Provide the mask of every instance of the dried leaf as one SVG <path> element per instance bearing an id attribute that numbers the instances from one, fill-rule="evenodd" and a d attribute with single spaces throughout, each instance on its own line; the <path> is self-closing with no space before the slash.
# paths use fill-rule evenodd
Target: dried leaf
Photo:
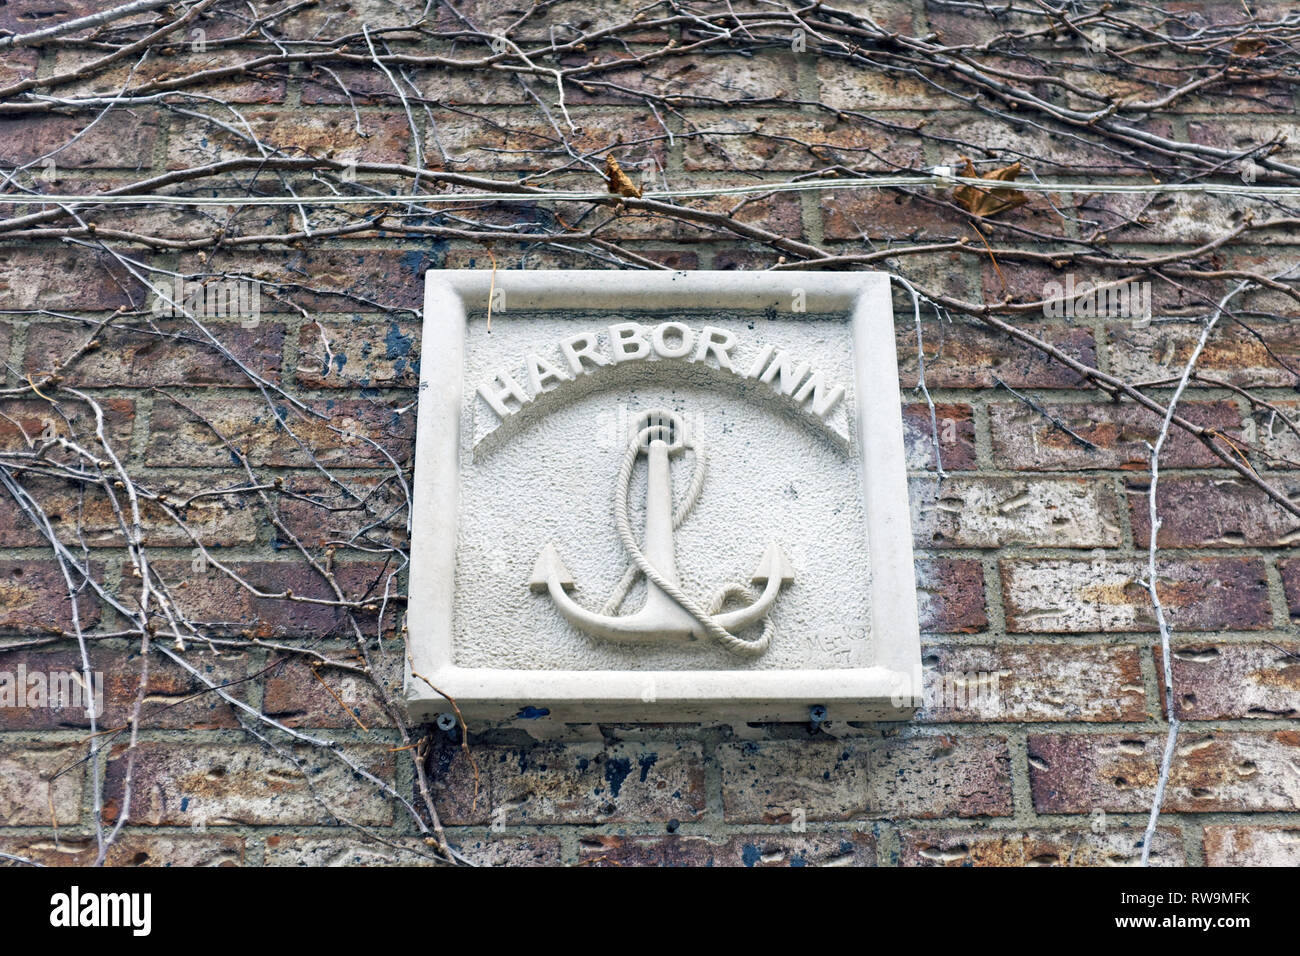
<path id="1" fill-rule="evenodd" d="M 1231 54 L 1245 58 L 1253 57 L 1267 48 L 1267 41 L 1257 38 L 1242 38 L 1237 41 L 1232 48 Z"/>
<path id="2" fill-rule="evenodd" d="M 1028 202 L 1028 196 L 1022 191 L 1004 187 L 989 189 L 968 185 L 963 185 L 954 191 L 953 200 L 974 215 L 980 217 L 988 217 Z M 969 158 L 962 157 L 965 167 L 961 174 L 963 178 L 978 178 L 994 181 L 1014 181 L 1022 169 L 1019 162 L 987 172 L 982 175 L 978 174 Z"/>
<path id="3" fill-rule="evenodd" d="M 606 156 L 605 171 L 609 192 L 619 196 L 641 198 L 642 190 L 632 182 L 612 154 Z"/>

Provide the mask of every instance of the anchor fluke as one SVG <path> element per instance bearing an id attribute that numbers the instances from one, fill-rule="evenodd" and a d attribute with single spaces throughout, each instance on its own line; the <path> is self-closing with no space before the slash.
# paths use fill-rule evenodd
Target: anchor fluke
<path id="1" fill-rule="evenodd" d="M 553 544 L 547 543 L 540 553 L 529 581 L 530 590 L 534 593 L 547 593 L 553 581 L 565 590 L 573 590 L 576 584 L 572 574 L 564 564 Z"/>
<path id="2" fill-rule="evenodd" d="M 775 575 L 783 585 L 791 584 L 794 580 L 795 574 L 793 567 L 781 548 L 776 542 L 771 542 L 768 547 L 751 579 L 753 584 L 765 584 Z"/>

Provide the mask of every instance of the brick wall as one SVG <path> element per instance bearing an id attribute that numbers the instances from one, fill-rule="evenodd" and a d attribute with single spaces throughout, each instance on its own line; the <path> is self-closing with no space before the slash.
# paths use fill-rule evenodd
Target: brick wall
<path id="1" fill-rule="evenodd" d="M 587 726 L 539 742 L 518 729 L 470 736 L 470 754 L 436 727 L 401 732 L 366 681 L 342 669 L 312 669 L 311 654 L 355 661 L 358 639 L 340 608 L 256 596 L 196 562 L 194 543 L 152 503 L 143 503 L 142 540 L 179 606 L 203 631 L 183 642 L 154 637 L 241 702 L 306 735 L 339 741 L 359 767 L 418 807 L 418 780 L 404 740 L 419 740 L 442 824 L 465 857 L 488 864 L 1111 864 L 1137 859 L 1165 736 L 1157 627 L 1146 588 L 1148 452 L 1160 419 L 1091 388 L 1075 373 L 965 317 L 924 318 L 924 350 L 946 479 L 937 478 L 928 407 L 917 391 L 917 347 L 910 300 L 899 295 L 897 323 L 926 675 L 932 691 L 977 674 L 997 675 L 997 703 L 975 708 L 935 696 L 912 723 L 857 726 Z M 410 462 L 423 269 L 610 266 L 564 247 L 455 237 L 452 223 L 428 236 L 365 234 L 243 249 L 186 249 L 224 224 L 233 237 L 294 227 L 288 207 L 248 207 L 227 221 L 225 210 L 103 211 L 95 220 L 115 255 L 88 241 L 0 241 L 0 355 L 7 359 L 0 446 L 19 453 L 44 429 L 94 442 L 88 405 L 57 389 L 76 388 L 103 406 L 105 435 L 138 482 L 177 501 L 263 477 L 283 523 L 318 556 L 361 519 L 334 506 L 330 474 L 383 496 L 393 490 L 384 454 Z M 1160 589 L 1174 634 L 1173 685 L 1183 726 L 1151 859 L 1162 865 L 1300 862 L 1300 657 L 1300 562 L 1290 553 L 1298 523 L 1184 434 L 1174 432 L 1160 464 Z M 667 117 L 608 87 L 568 92 L 577 152 L 619 146 L 625 166 L 657 165 L 675 186 L 778 180 L 838 161 L 881 171 L 956 161 L 955 150 L 905 132 L 918 123 L 1039 157 L 1037 175 L 1069 177 L 1099 158 L 1095 144 L 1002 125 L 914 77 L 849 69 L 836 60 L 771 48 L 607 74 L 613 84 L 732 97 L 787 97 L 753 106 L 686 104 Z M 132 761 L 130 821 L 108 857 L 109 864 L 417 862 L 428 846 L 413 818 L 363 776 L 307 745 L 268 750 L 190 671 L 151 650 L 136 748 L 117 735 L 102 760 L 104 820 L 117 818 Z M 304 63 L 276 75 L 229 77 L 209 89 L 237 104 L 259 137 L 292 151 L 519 179 L 550 163 L 555 130 L 527 93 L 499 76 L 415 67 L 409 78 L 432 105 L 416 112 L 418 143 L 386 77 L 364 64 L 331 67 L 354 89 L 350 103 L 326 72 Z M 0 851 L 52 863 L 93 861 L 97 770 L 85 761 L 88 721 L 73 710 L 0 708 Z M 1300 489 L 1285 463 L 1297 440 L 1228 386 L 1240 386 L 1295 411 L 1296 304 L 1274 295 L 1250 324 L 1216 333 L 1200 364 L 1225 384 L 1188 393 L 1185 416 L 1223 431 L 1251 430 L 1272 456 L 1257 466 L 1290 495 Z M 802 241 L 845 250 L 975 238 L 967 220 L 913 195 L 865 191 L 771 195 L 739 206 L 735 218 Z M 79 670 L 68 592 L 49 544 L 8 495 L 0 506 L 0 671 Z M 56 157 L 61 193 L 99 189 L 248 152 L 212 126 L 175 110 L 143 105 L 112 112 Z M 1016 322 L 1086 363 L 1139 382 L 1180 373 L 1207 309 L 1158 286 L 1155 321 L 1017 316 Z M 178 338 L 110 329 L 51 385 L 49 400 L 23 386 L 53 371 L 105 317 L 139 325 L 146 297 L 138 276 L 154 268 L 250 276 L 272 284 L 256 326 L 215 322 L 224 353 L 179 319 L 158 323 Z M 261 593 L 329 597 L 327 589 L 253 495 L 200 497 L 185 512 L 207 547 Z M 769 269 L 780 253 L 717 228 L 631 211 L 612 218 L 600 235 L 646 260 L 686 269 Z M 111 594 L 132 594 L 132 563 L 106 496 L 57 477 L 27 479 L 61 540 L 92 563 Z M 1199 143 L 1295 130 L 1295 87 L 1184 100 L 1149 119 L 1150 128 Z M 75 597 L 92 663 L 108 683 L 104 728 L 128 723 L 146 661 L 119 608 L 85 588 Z M 946 251 L 897 263 L 913 281 L 967 300 L 1035 299 L 1052 270 Z M 1179 196 L 1113 237 L 1124 248 L 1177 250 L 1223 235 L 1243 207 L 1233 200 Z M 87 117 L 0 115 L 0 162 L 28 162 L 74 135 Z M 903 32 L 961 37 L 988 24 L 942 4 L 844 2 Z M 1129 211 L 1127 197 L 1037 194 L 1001 220 L 1032 232 L 1053 221 L 1052 203 L 1104 223 Z M 400 612 L 361 614 L 376 678 L 392 687 L 401 679 Z M 54 44 L 0 55 L 0 85 L 70 69 L 82 54 Z M 329 556 L 350 598 L 374 595 L 393 567 L 353 548 Z M 1275 242 L 1235 241 L 1216 250 L 1221 265 L 1295 261 L 1294 235 Z M 322 414 L 303 421 L 283 398 L 268 401 L 235 361 Z M 478 218 L 502 227 L 548 216 L 539 206 L 495 206 Z M 325 1 L 297 15 L 302 31 L 318 30 L 343 5 Z M 389 3 L 353 3 L 372 25 L 404 22 Z M 488 25 L 513 19 L 504 3 L 460 3 Z M 198 58 L 149 67 L 148 79 L 205 67 Z M 327 475 L 274 420 L 291 416 Z M 63 90 L 116 89 L 126 70 Z M 647 30 L 628 50 L 650 51 L 671 32 Z M 1231 15 L 1227 5 L 1185 3 L 1213 22 Z M 27 30 L 13 4 L 0 8 L 0 28 Z M 170 247 L 134 241 L 135 229 L 172 236 Z M 597 22 L 615 15 L 616 3 L 582 5 Z M 346 823 L 373 828 L 389 845 L 362 841 Z M 1109 176 L 1145 175 L 1105 154 Z M 834 114 L 866 110 L 884 126 Z M 556 208 L 579 223 L 584 209 L 572 202 Z M 600 184 L 580 166 L 566 181 Z M 60 0 L 67 16 L 91 6 Z"/>

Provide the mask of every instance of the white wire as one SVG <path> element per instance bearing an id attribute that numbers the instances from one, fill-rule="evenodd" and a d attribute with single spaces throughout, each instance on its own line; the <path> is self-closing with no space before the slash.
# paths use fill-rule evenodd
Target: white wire
<path id="1" fill-rule="evenodd" d="M 642 199 L 661 200 L 792 192 L 823 192 L 894 187 L 948 188 L 959 184 L 989 189 L 1012 189 L 1016 191 L 1069 194 L 1129 194 L 1184 193 L 1242 196 L 1259 199 L 1300 196 L 1300 186 L 1261 186 L 1256 184 L 1208 183 L 1084 183 L 1018 182 L 940 175 L 887 176 L 845 180 L 767 183 L 644 191 Z M 538 190 L 523 192 L 436 193 L 427 195 L 285 196 L 226 196 L 194 197 L 147 194 L 114 195 L 94 194 L 0 194 L 0 204 L 16 205 L 73 204 L 126 205 L 221 206 L 241 205 L 255 206 L 307 204 L 317 206 L 375 205 L 426 205 L 475 202 L 593 201 L 610 197 L 607 191 Z"/>

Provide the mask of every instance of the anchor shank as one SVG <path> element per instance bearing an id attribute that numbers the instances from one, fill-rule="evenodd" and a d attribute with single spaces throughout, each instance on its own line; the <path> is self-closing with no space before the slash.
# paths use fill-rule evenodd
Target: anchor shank
<path id="1" fill-rule="evenodd" d="M 643 550 L 648 561 L 664 578 L 674 585 L 679 583 L 675 561 L 675 552 L 673 538 L 673 508 L 668 445 L 662 440 L 657 438 L 651 442 L 647 453 L 648 465 L 646 508 L 646 529 Z M 658 588 L 652 587 L 652 592 L 658 592 Z"/>

